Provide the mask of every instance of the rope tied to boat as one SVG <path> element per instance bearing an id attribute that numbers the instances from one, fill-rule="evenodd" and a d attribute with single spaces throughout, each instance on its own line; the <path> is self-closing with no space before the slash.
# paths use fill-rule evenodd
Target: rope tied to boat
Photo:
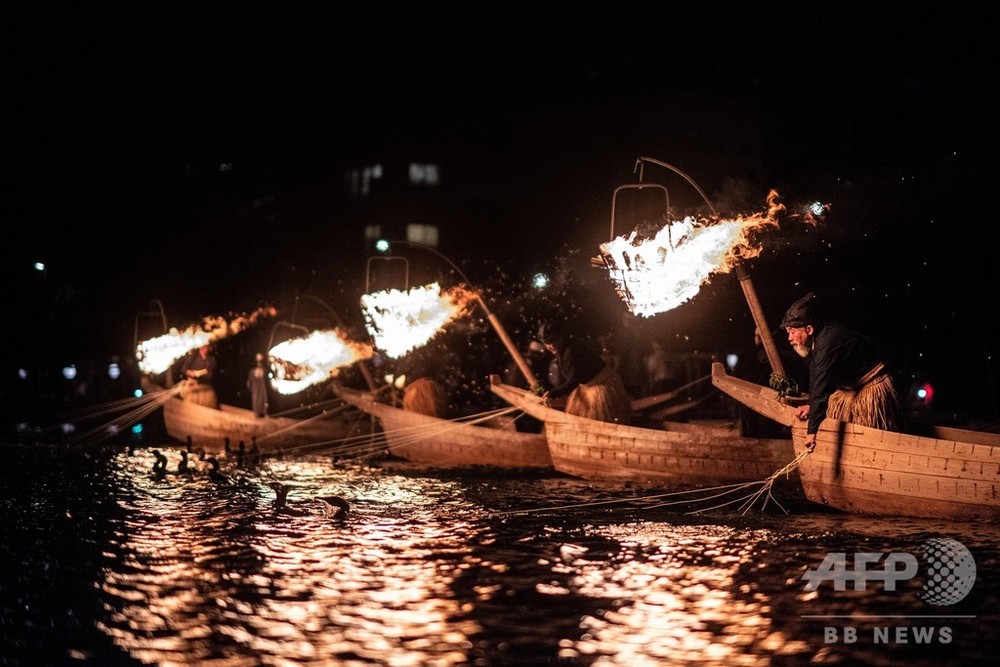
<path id="1" fill-rule="evenodd" d="M 504 511 L 497 513 L 502 516 L 543 512 L 651 501 L 659 501 L 639 507 L 644 510 L 706 502 L 728 497 L 735 493 L 745 492 L 737 497 L 707 507 L 686 511 L 686 515 L 698 514 L 724 508 L 739 503 L 739 513 L 744 516 L 763 498 L 759 511 L 764 510 L 771 501 L 775 504 L 786 514 L 790 513 L 773 494 L 773 485 L 782 477 L 786 478 L 799 467 L 809 452 L 804 450 L 786 464 L 764 479 L 756 481 L 664 492 L 637 497 L 580 503 L 566 505 Z"/>
<path id="2" fill-rule="evenodd" d="M 116 414 L 111 420 L 73 437 L 68 441 L 72 444 L 79 445 L 96 444 L 105 440 L 115 437 L 161 407 L 180 393 L 180 384 L 171 388 L 147 393 L 141 396 L 114 400 L 92 406 L 86 409 L 71 413 L 70 421 L 74 423 L 93 419 L 102 415 Z"/>
<path id="3" fill-rule="evenodd" d="M 309 455 L 332 454 L 343 460 L 349 461 L 362 459 L 387 452 L 391 440 L 393 450 L 396 450 L 437 437 L 450 431 L 469 425 L 480 425 L 506 415 L 515 414 L 515 421 L 523 415 L 516 407 L 506 407 L 451 419 L 433 419 L 425 423 L 400 428 L 368 433 L 335 440 L 325 441 L 282 450 L 282 455 Z"/>

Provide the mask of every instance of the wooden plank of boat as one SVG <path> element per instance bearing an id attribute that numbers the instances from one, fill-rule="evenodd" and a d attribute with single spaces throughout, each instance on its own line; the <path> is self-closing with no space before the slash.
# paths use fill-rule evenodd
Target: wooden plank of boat
<path id="1" fill-rule="evenodd" d="M 255 439 L 261 452 L 270 452 L 289 450 L 344 439 L 357 432 L 356 422 L 342 418 L 331 411 L 316 418 L 302 419 L 283 417 L 257 417 L 252 411 L 224 404 L 218 409 L 200 405 L 175 397 L 164 403 L 164 421 L 168 435 L 182 442 L 189 437 L 196 446 L 204 448 L 208 451 L 222 451 L 227 437 L 235 448 L 239 441 L 244 441 L 248 448 Z"/>
<path id="2" fill-rule="evenodd" d="M 373 392 L 361 391 L 335 384 L 333 390 L 336 395 L 378 419 L 381 424 L 389 451 L 393 456 L 424 465 L 447 467 L 465 467 L 480 466 L 514 468 L 552 468 L 552 463 L 544 434 L 519 432 L 511 428 L 497 428 L 435 417 L 417 413 L 377 401 Z"/>
<path id="3" fill-rule="evenodd" d="M 222 403 L 218 409 L 183 400 L 179 397 L 172 397 L 163 404 L 164 423 L 169 436 L 183 443 L 190 437 L 193 445 L 214 453 L 223 451 L 226 438 L 235 449 L 241 440 L 249 447 L 255 439 L 261 453 L 288 451 L 344 439 L 358 433 L 363 424 L 358 419 L 342 410 L 332 409 L 313 417 L 301 418 L 267 416 L 259 418 L 250 410 Z"/>
<path id="4" fill-rule="evenodd" d="M 952 428 L 936 428 L 924 435 L 893 432 L 827 419 L 821 423 L 814 450 L 804 457 L 799 469 L 799 478 L 806 497 L 815 502 L 844 511 L 862 514 L 960 519 L 997 518 L 1000 514 L 1000 434 L 988 433 Z M 805 452 L 806 424 L 794 418 L 794 408 L 783 403 L 774 391 L 742 380 L 728 376 L 720 363 L 713 366 L 713 385 L 766 417 L 792 415 L 792 439 L 797 453 Z"/>
<path id="5" fill-rule="evenodd" d="M 761 481 L 793 460 L 794 455 L 790 439 L 749 438 L 734 434 L 722 435 L 717 428 L 699 429 L 692 424 L 672 430 L 670 422 L 665 422 L 664 430 L 609 423 L 572 415 L 543 405 L 538 397 L 523 389 L 501 383 L 495 375 L 490 381 L 493 393 L 544 423 L 553 465 L 557 471 L 587 479 L 636 482 L 678 486 L 702 486 Z"/>

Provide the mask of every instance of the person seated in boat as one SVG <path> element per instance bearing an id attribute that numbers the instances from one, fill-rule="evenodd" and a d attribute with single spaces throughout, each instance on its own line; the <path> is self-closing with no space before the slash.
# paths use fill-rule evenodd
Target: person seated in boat
<path id="1" fill-rule="evenodd" d="M 183 399 L 202 405 L 214 408 L 218 408 L 218 400 L 213 384 L 217 362 L 210 345 L 206 344 L 186 355 L 181 367 L 181 373 L 183 377 L 180 394 Z"/>
<path id="2" fill-rule="evenodd" d="M 631 400 L 617 371 L 609 364 L 596 346 L 581 338 L 576 338 L 566 331 L 564 322 L 554 321 L 542 325 L 539 335 L 541 341 L 554 356 L 559 368 L 560 382 L 543 394 L 542 401 L 546 405 L 564 410 L 568 414 L 614 423 L 628 424 L 631 417 Z"/>
<path id="3" fill-rule="evenodd" d="M 440 418 L 446 418 L 448 410 L 448 391 L 439 379 L 439 370 L 431 355 L 422 350 L 414 350 L 408 354 L 400 365 L 399 371 L 405 378 L 402 403 L 405 410 Z"/>
<path id="4" fill-rule="evenodd" d="M 659 341 L 654 340 L 651 344 L 651 351 L 644 359 L 646 371 L 646 395 L 654 395 L 668 392 L 681 384 L 682 375 L 676 364 L 671 360 L 664 345 Z"/>
<path id="5" fill-rule="evenodd" d="M 808 370 L 808 403 L 798 408 L 797 418 L 808 422 L 805 444 L 810 450 L 814 447 L 820 424 L 826 417 L 865 426 L 891 431 L 902 430 L 904 412 L 892 373 L 880 355 L 872 339 L 837 322 L 825 320 L 821 317 L 814 292 L 810 292 L 791 305 L 780 324 L 787 332 L 789 344 L 805 360 Z"/>

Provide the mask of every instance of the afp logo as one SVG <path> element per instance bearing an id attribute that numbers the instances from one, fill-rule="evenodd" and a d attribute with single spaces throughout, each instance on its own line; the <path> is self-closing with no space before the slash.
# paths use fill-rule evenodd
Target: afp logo
<path id="1" fill-rule="evenodd" d="M 886 591 L 895 591 L 897 582 L 908 581 L 918 574 L 920 567 L 918 560 L 914 555 L 903 552 L 878 553 L 860 552 L 854 554 L 849 568 L 847 554 L 843 552 L 829 553 L 817 568 L 807 570 L 801 578 L 807 582 L 803 590 L 815 592 L 823 582 L 832 582 L 835 591 L 845 591 L 849 582 L 853 584 L 853 590 L 866 590 L 868 581 L 882 581 Z M 956 540 L 948 538 L 931 538 L 921 545 L 926 580 L 919 598 L 933 605 L 953 605 L 964 599 L 972 589 L 976 578 L 976 563 L 970 551 L 962 544 Z"/>

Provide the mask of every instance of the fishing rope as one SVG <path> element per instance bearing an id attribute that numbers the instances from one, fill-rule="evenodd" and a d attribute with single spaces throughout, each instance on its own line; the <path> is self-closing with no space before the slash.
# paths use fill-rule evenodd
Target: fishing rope
<path id="1" fill-rule="evenodd" d="M 363 458 L 379 453 L 384 453 L 388 448 L 401 449 L 448 433 L 466 426 L 476 425 L 518 410 L 512 406 L 451 419 L 438 419 L 425 423 L 387 430 L 383 429 L 380 433 L 373 433 L 316 443 L 283 450 L 282 454 L 322 454 L 333 453 L 343 458 Z"/>
<path id="2" fill-rule="evenodd" d="M 70 439 L 70 444 L 83 445 L 95 444 L 115 436 L 137 423 L 160 408 L 180 392 L 180 385 L 173 388 L 148 393 L 136 398 L 114 401 L 91 408 L 90 414 L 95 416 L 111 413 L 111 406 L 120 411 L 122 407 L 133 407 L 129 411 L 116 417 L 109 421 Z"/>
<path id="3" fill-rule="evenodd" d="M 326 419 L 333 417 L 354 407 L 345 403 L 335 408 L 321 412 L 313 416 L 295 421 L 295 422 L 271 432 L 258 436 L 258 442 L 263 442 L 268 440 L 286 435 L 291 431 L 298 430 L 319 420 Z"/>
<path id="4" fill-rule="evenodd" d="M 408 447 L 468 426 L 475 426 L 498 416 L 509 414 L 516 409 L 510 408 L 487 411 L 454 419 L 447 419 L 435 420 L 428 423 L 387 430 L 383 430 L 381 434 L 373 437 L 372 442 L 378 442 L 378 451 L 384 451 L 390 447 L 394 450 L 404 449 Z M 360 456 L 366 456 L 370 453 L 364 452 Z"/>
<path id="5" fill-rule="evenodd" d="M 798 468 L 809 452 L 804 450 L 792 460 L 763 480 L 667 492 L 634 497 L 519 510 L 510 510 L 497 513 L 501 515 L 525 514 L 600 506 L 652 501 L 668 498 L 679 498 L 679 499 L 645 505 L 640 508 L 646 510 L 683 504 L 700 503 L 725 497 L 737 492 L 755 489 L 754 491 L 723 503 L 685 512 L 688 516 L 719 509 L 741 502 L 739 511 L 742 516 L 750 511 L 760 498 L 764 496 L 761 511 L 765 509 L 769 501 L 774 502 L 784 513 L 789 513 L 773 495 L 773 485 L 781 477 L 786 477 Z"/>

